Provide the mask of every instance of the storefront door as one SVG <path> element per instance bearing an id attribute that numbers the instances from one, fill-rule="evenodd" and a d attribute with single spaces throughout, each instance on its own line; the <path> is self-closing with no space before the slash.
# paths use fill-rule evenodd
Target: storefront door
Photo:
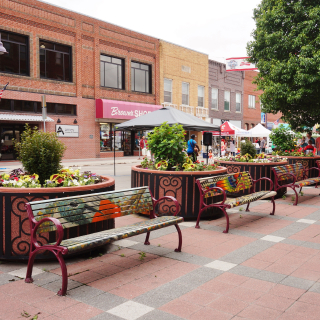
<path id="1" fill-rule="evenodd" d="M 124 156 L 129 156 L 133 155 L 132 144 L 131 131 L 122 131 L 122 138 L 123 144 Z"/>
<path id="2" fill-rule="evenodd" d="M 14 148 L 14 143 L 13 139 L 19 142 L 21 133 L 24 131 L 24 124 L 0 124 L 0 138 L 1 152 L 1 156 L 0 160 L 15 160 L 17 156 L 15 151 Z"/>

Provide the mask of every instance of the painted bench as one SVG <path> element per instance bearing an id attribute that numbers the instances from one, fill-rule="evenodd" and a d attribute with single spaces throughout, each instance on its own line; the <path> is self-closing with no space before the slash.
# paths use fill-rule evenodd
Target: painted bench
<path id="1" fill-rule="evenodd" d="M 198 186 L 200 194 L 200 208 L 196 224 L 196 228 L 200 228 L 199 224 L 202 212 L 211 207 L 219 207 L 223 212 L 226 219 L 226 229 L 222 232 L 227 233 L 229 229 L 229 216 L 225 210 L 245 204 L 247 204 L 246 210 L 248 213 L 250 203 L 259 200 L 270 198 L 273 205 L 273 211 L 269 214 L 274 215 L 275 207 L 274 197 L 277 193 L 271 189 L 273 189 L 273 183 L 271 179 L 265 177 L 255 180 L 251 176 L 249 172 L 245 171 L 244 172 L 197 179 L 196 182 Z M 264 179 L 269 180 L 271 185 L 270 190 L 255 192 L 255 187 L 256 183 Z M 227 198 L 227 195 L 231 195 L 240 191 L 250 189 L 250 194 L 234 198 Z M 208 198 L 215 197 L 223 195 L 223 200 L 209 204 L 205 202 Z"/>
<path id="2" fill-rule="evenodd" d="M 296 198 L 294 205 L 297 205 L 298 201 L 298 194 L 295 188 L 300 188 L 299 192 L 301 192 L 302 188 L 305 186 L 315 185 L 315 189 L 320 181 L 320 169 L 316 167 L 309 168 L 305 170 L 301 162 L 296 162 L 298 163 L 288 165 L 278 166 L 272 168 L 275 176 L 275 185 L 274 190 L 276 191 L 282 188 L 287 187 L 291 188 L 295 193 Z M 314 177 L 308 178 L 307 173 L 313 169 L 318 170 L 318 177 Z"/>
<path id="3" fill-rule="evenodd" d="M 175 251 L 180 252 L 182 244 L 182 235 L 178 223 L 182 222 L 184 218 L 176 216 L 179 211 L 179 204 L 175 198 L 171 197 L 163 197 L 158 200 L 154 199 L 148 187 L 140 187 L 131 189 L 119 191 L 112 191 L 93 194 L 46 200 L 30 202 L 26 204 L 27 211 L 30 224 L 31 236 L 31 240 L 29 258 L 25 282 L 29 283 L 33 282 L 32 275 L 32 271 L 35 257 L 40 250 L 48 250 L 52 252 L 58 260 L 62 271 L 62 288 L 59 290 L 58 295 L 65 295 L 67 290 L 68 280 L 67 269 L 63 256 L 69 254 L 73 254 L 90 250 L 114 241 L 144 233 L 147 233 L 144 245 L 149 245 L 149 237 L 151 231 L 173 225 L 177 228 L 179 242 L 178 247 Z M 113 229 L 96 232 L 86 235 L 63 240 L 65 230 L 75 226 L 82 226 L 90 228 L 90 224 L 94 222 L 115 218 L 136 213 L 149 213 L 150 219 L 122 227 Z M 164 216 L 158 217 L 156 214 L 157 205 L 165 198 L 173 201 L 175 205 L 175 212 L 173 216 Z M 50 243 L 42 246 L 37 240 L 37 234 L 45 233 L 56 230 L 57 234 L 57 239 L 56 243 Z"/>

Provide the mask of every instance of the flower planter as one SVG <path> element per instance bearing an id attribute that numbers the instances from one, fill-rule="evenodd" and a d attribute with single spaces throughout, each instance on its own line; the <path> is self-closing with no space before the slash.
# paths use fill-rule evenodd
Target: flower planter
<path id="1" fill-rule="evenodd" d="M 289 156 L 285 156 L 288 160 L 288 164 L 291 164 L 300 163 L 303 165 L 304 169 L 307 169 L 313 167 L 317 167 L 316 160 L 320 160 L 320 156 L 316 156 L 318 155 L 311 157 L 305 157 Z M 311 177 L 317 177 L 319 172 L 317 171 L 319 170 L 311 170 L 308 176 Z"/>
<path id="2" fill-rule="evenodd" d="M 0 187 L 1 194 L 0 201 L 0 207 L 2 207 L 0 222 L 0 234 L 3 235 L 0 239 L 0 260 L 23 260 L 28 259 L 29 248 L 30 230 L 29 222 L 26 210 L 24 205 L 26 202 L 65 197 L 107 191 L 111 191 L 115 189 L 115 182 L 113 178 L 103 177 L 103 182 L 91 185 L 67 187 L 47 188 L 10 188 Z M 114 228 L 114 220 L 110 219 L 90 225 L 90 227 L 84 226 L 75 227 L 68 230 L 66 237 L 72 236 L 89 234 L 96 231 Z M 50 232 L 39 236 L 39 241 L 43 244 L 56 241 L 56 232 Z M 37 255 L 37 259 L 47 259 L 52 257 L 44 253 Z"/>
<path id="3" fill-rule="evenodd" d="M 164 171 L 144 169 L 139 165 L 137 166 L 133 166 L 131 172 L 131 187 L 149 186 L 152 193 L 155 198 L 158 199 L 164 196 L 172 196 L 177 199 L 181 206 L 181 210 L 179 214 L 187 220 L 190 219 L 196 219 L 199 211 L 200 203 L 200 196 L 198 188 L 196 185 L 195 180 L 199 178 L 219 175 L 227 173 L 227 168 L 221 167 L 214 171 L 196 171 L 192 172 L 178 171 Z M 168 215 L 173 214 L 174 206 L 171 201 L 165 201 L 160 204 L 159 211 Z M 206 217 L 211 217 L 220 214 L 220 210 L 208 210 L 201 216 Z"/>
<path id="4" fill-rule="evenodd" d="M 227 173 L 235 173 L 244 171 L 248 171 L 251 175 L 254 180 L 257 180 L 263 177 L 266 177 L 270 179 L 275 183 L 275 178 L 272 169 L 272 167 L 280 165 L 285 165 L 289 163 L 286 161 L 279 162 L 261 163 L 241 162 L 221 161 L 219 159 L 219 163 L 223 166 L 227 168 Z M 266 180 L 262 180 L 255 185 L 256 191 L 270 190 L 270 182 Z M 286 192 L 286 188 L 283 188 L 277 192 L 276 198 L 283 196 Z M 249 194 L 249 190 L 245 190 L 240 192 L 235 195 L 237 197 L 243 195 Z"/>

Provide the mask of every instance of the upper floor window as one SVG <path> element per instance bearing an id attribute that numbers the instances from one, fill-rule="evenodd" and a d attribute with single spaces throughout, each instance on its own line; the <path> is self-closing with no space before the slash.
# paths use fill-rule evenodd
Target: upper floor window
<path id="1" fill-rule="evenodd" d="M 218 110 L 218 89 L 216 88 L 212 88 L 211 93 L 211 109 L 216 110 Z"/>
<path id="2" fill-rule="evenodd" d="M 51 42 L 40 40 L 40 77 L 50 79 L 61 81 L 72 81 L 71 47 Z"/>
<path id="3" fill-rule="evenodd" d="M 241 112 L 241 95 L 240 93 L 236 93 L 236 112 Z"/>
<path id="4" fill-rule="evenodd" d="M 246 127 L 243 129 L 248 130 L 249 130 L 249 124 L 247 123 L 246 122 L 244 127 Z"/>
<path id="5" fill-rule="evenodd" d="M 189 105 L 189 83 L 182 82 L 182 104 L 185 105 Z"/>
<path id="6" fill-rule="evenodd" d="M 131 90 L 134 91 L 146 93 L 151 93 L 152 91 L 152 83 L 151 78 L 152 80 L 151 71 L 151 66 L 149 65 L 144 64 L 136 62 L 131 62 Z"/>
<path id="7" fill-rule="evenodd" d="M 198 107 L 204 107 L 204 97 L 205 93 L 204 93 L 205 91 L 204 86 L 198 86 Z"/>
<path id="8" fill-rule="evenodd" d="M 124 89 L 124 60 L 122 59 L 104 55 L 100 55 L 100 84 L 102 87 L 106 87 L 120 89 Z"/>
<path id="9" fill-rule="evenodd" d="M 248 95 L 248 108 L 255 108 L 255 102 L 256 104 L 255 97 L 254 95 Z"/>
<path id="10" fill-rule="evenodd" d="M 0 55 L 0 72 L 10 73 L 29 76 L 29 60 L 28 37 L 18 34 L 8 32 L 0 30 L 2 43 L 8 53 L 6 54 Z"/>
<path id="11" fill-rule="evenodd" d="M 230 111 L 230 91 L 224 91 L 224 111 Z"/>
<path id="12" fill-rule="evenodd" d="M 172 80 L 170 79 L 164 79 L 164 102 L 171 103 L 172 103 Z"/>

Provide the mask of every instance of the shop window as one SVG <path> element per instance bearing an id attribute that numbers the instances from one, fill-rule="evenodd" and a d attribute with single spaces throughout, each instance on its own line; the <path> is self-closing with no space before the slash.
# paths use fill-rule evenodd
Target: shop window
<path id="1" fill-rule="evenodd" d="M 131 90 L 134 91 L 146 93 L 151 93 L 152 91 L 152 83 L 151 78 L 152 80 L 151 71 L 151 66 L 149 65 L 143 64 L 136 62 L 131 62 Z"/>
<path id="2" fill-rule="evenodd" d="M 187 105 L 188 107 L 189 103 L 189 83 L 182 82 L 182 105 Z"/>
<path id="3" fill-rule="evenodd" d="M 236 93 L 236 112 L 241 112 L 241 95 L 240 93 Z"/>
<path id="4" fill-rule="evenodd" d="M 114 133 L 114 126 L 117 124 L 111 123 L 100 123 L 100 151 L 103 152 L 113 151 L 113 146 L 115 142 L 115 151 L 119 151 L 123 150 L 123 146 L 122 131 L 115 131 Z M 116 140 L 113 142 L 114 138 Z"/>
<path id="5" fill-rule="evenodd" d="M 214 110 L 218 110 L 218 89 L 216 88 L 212 88 L 211 91 L 211 109 Z"/>
<path id="6" fill-rule="evenodd" d="M 76 105 L 62 104 L 51 103 L 47 103 L 47 113 L 49 114 L 68 115 L 76 115 Z M 38 108 L 38 112 L 42 112 L 41 108 L 41 104 L 40 103 L 40 108 Z"/>
<path id="7" fill-rule="evenodd" d="M 172 103 L 172 80 L 170 79 L 164 79 L 164 102 L 171 103 Z"/>
<path id="8" fill-rule="evenodd" d="M 46 41 L 40 40 L 40 77 L 43 78 L 56 80 L 61 81 L 65 81 L 72 82 L 72 64 L 71 53 L 72 51 L 70 46 L 63 45 Z"/>
<path id="9" fill-rule="evenodd" d="M 4 31 L 0 30 L 1 40 L 8 53 L 6 54 L 0 55 L 0 72 L 16 74 L 22 75 L 29 76 L 29 37 L 18 34 Z"/>
<path id="10" fill-rule="evenodd" d="M 103 87 L 114 88 L 119 89 L 123 89 L 125 88 L 124 83 L 125 76 L 124 75 L 124 59 L 121 59 L 109 56 L 104 55 L 100 55 L 100 85 Z"/>
<path id="11" fill-rule="evenodd" d="M 224 111 L 230 111 L 230 91 L 224 91 Z"/>
<path id="12" fill-rule="evenodd" d="M 1 111 L 12 111 L 11 102 L 11 100 L 9 99 L 1 99 L 0 108 Z"/>
<path id="13" fill-rule="evenodd" d="M 205 90 L 204 86 L 198 86 L 198 107 L 204 107 L 204 100 Z"/>

